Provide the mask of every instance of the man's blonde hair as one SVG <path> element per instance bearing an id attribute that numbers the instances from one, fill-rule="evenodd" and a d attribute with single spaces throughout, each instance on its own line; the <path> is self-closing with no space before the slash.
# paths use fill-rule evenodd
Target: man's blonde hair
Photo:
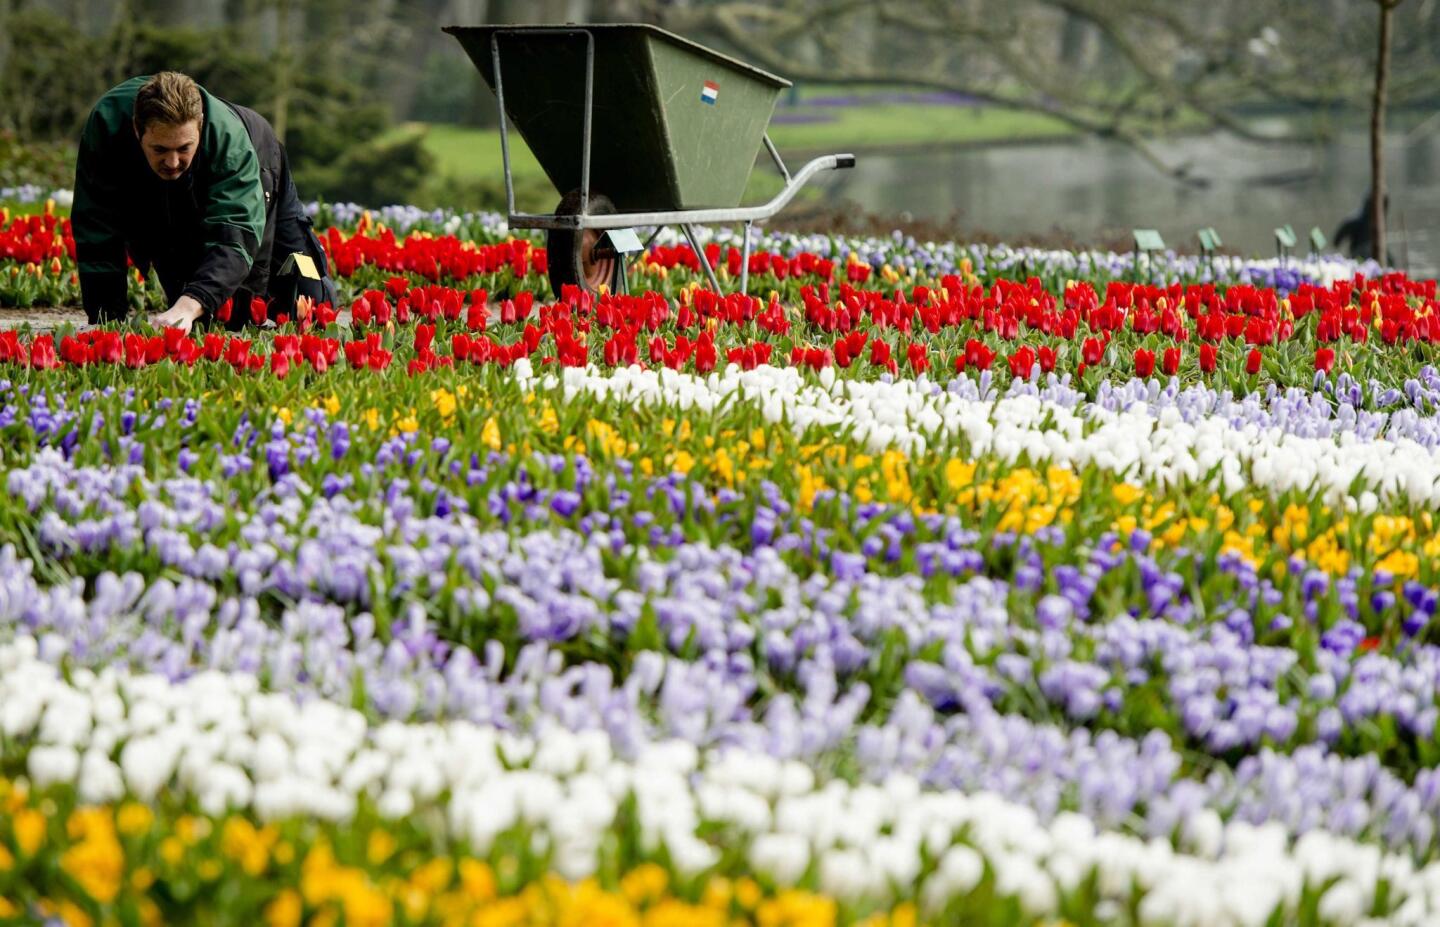
<path id="1" fill-rule="evenodd" d="M 179 72 L 165 71 L 156 74 L 140 88 L 135 99 L 133 119 L 137 135 L 143 135 L 149 125 L 153 123 L 175 126 L 183 125 L 191 121 L 203 121 L 203 100 L 199 87 L 191 77 Z"/>

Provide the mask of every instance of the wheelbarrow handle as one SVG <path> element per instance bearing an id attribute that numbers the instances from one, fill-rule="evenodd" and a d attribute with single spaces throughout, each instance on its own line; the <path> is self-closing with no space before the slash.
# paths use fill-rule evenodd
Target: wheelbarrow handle
<path id="1" fill-rule="evenodd" d="M 603 229 L 684 224 L 702 224 L 759 221 L 772 217 L 785 207 L 803 185 L 821 171 L 855 167 L 855 155 L 846 153 L 822 156 L 812 160 L 799 169 L 781 191 L 767 203 L 750 207 L 719 208 L 675 211 L 625 212 L 602 215 L 551 215 L 513 214 L 508 217 L 509 228 L 536 228 Z"/>

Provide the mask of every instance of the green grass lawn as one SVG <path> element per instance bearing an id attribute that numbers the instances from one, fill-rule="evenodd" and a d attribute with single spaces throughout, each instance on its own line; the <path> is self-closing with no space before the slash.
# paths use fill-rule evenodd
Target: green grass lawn
<path id="1" fill-rule="evenodd" d="M 1061 138 L 1073 135 L 1073 130 L 1061 121 L 1042 114 L 989 107 L 968 107 L 915 104 L 892 104 L 872 106 L 834 107 L 802 106 L 777 108 L 777 118 L 789 114 L 829 116 L 833 119 L 819 122 L 771 124 L 771 138 L 782 151 L 848 150 L 1025 141 Z"/>

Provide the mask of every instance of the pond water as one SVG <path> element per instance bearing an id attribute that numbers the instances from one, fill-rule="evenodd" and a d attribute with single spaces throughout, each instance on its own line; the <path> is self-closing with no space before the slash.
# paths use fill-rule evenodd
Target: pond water
<path id="1" fill-rule="evenodd" d="M 1213 225 L 1226 246 L 1251 254 L 1275 254 L 1274 228 L 1290 223 L 1304 249 L 1312 225 L 1330 239 L 1341 221 L 1358 210 L 1369 186 L 1368 135 L 1363 131 L 1344 131 L 1321 143 L 1250 143 L 1222 133 L 1163 141 L 1157 149 L 1168 164 L 1190 163 L 1192 173 L 1209 183 L 1201 189 L 1165 177 L 1128 146 L 1093 138 L 1042 144 L 1014 144 L 860 156 L 855 170 L 827 177 L 827 199 L 837 204 L 849 200 L 869 211 L 887 215 L 907 211 L 916 216 L 943 220 L 957 214 L 960 228 L 980 229 L 1003 236 L 1063 229 L 1080 237 L 1151 226 L 1176 250 L 1195 250 L 1195 230 Z M 1390 196 L 1391 250 L 1397 262 L 1416 274 L 1435 275 L 1440 261 L 1440 120 L 1431 120 L 1410 131 L 1387 136 L 1387 185 Z"/>

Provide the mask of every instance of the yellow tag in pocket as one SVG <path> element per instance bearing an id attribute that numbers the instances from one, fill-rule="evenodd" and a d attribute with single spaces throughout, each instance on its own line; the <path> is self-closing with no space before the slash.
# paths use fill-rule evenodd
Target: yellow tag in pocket
<path id="1" fill-rule="evenodd" d="M 321 276 L 313 260 L 309 255 L 297 252 L 288 256 L 279 271 L 282 276 L 297 270 L 301 276 L 311 279 L 320 280 Z"/>

